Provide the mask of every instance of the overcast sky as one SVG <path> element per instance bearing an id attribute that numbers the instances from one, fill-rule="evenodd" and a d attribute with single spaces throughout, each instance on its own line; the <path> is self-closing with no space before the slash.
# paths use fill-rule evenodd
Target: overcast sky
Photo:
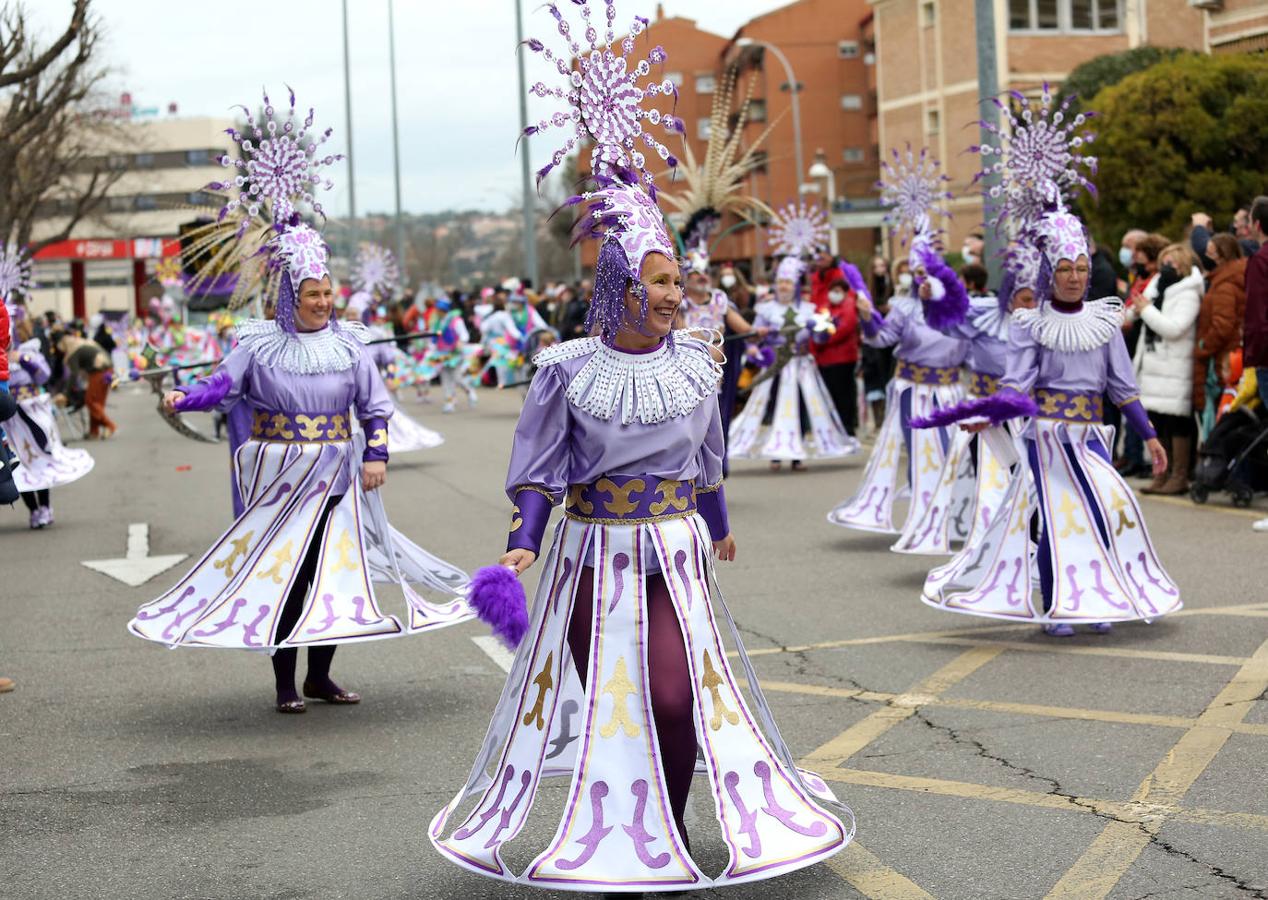
<path id="1" fill-rule="evenodd" d="M 181 115 L 225 115 L 233 104 L 258 102 L 262 86 L 269 86 L 275 102 L 285 97 L 284 81 L 295 89 L 299 105 L 316 107 L 319 122 L 336 128 L 330 144 L 341 151 L 346 145 L 340 0 L 213 0 L 203 3 L 162 0 L 94 0 L 93 6 L 109 34 L 104 53 L 117 70 L 114 80 L 141 108 L 178 103 Z M 519 191 L 519 165 L 514 148 L 519 127 L 514 0 L 395 0 L 395 21 L 403 209 L 416 213 L 458 208 L 506 209 Z M 393 209 L 392 159 L 387 0 L 349 0 L 349 29 L 357 205 L 360 212 Z M 789 0 L 664 0 L 666 14 L 695 18 L 703 28 L 728 36 L 752 16 L 783 6 Z M 523 0 L 526 33 L 559 47 L 553 19 L 537 0 Z M 40 0 L 26 5 L 46 35 L 64 24 L 71 0 Z M 619 34 L 636 13 L 654 19 L 655 0 L 617 0 Z M 347 165 L 336 170 L 336 188 L 321 199 L 332 213 L 347 213 Z M 533 141 L 534 170 L 544 164 L 557 145 L 552 138 Z M 553 73 L 536 53 L 528 55 L 528 83 Z M 530 121 L 554 110 L 540 101 L 530 107 Z M 601 23 L 602 1 L 590 0 Z M 560 2 L 566 14 L 576 16 L 572 3 Z"/>

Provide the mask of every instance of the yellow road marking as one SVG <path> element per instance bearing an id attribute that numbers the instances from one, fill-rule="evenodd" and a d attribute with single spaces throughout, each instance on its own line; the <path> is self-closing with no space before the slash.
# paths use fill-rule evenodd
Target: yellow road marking
<path id="1" fill-rule="evenodd" d="M 1247 658 L 1231 656 L 1164 651 L 1150 651 L 1110 645 L 1102 646 L 1093 646 L 1047 643 L 1033 643 L 998 640 L 975 640 L 964 638 L 945 637 L 912 639 L 908 642 L 936 644 L 951 646 L 995 646 L 1014 651 L 1134 659 L 1147 659 L 1170 662 L 1198 663 L 1231 666 L 1241 666 L 1247 662 Z"/>
<path id="2" fill-rule="evenodd" d="M 866 897 L 882 900 L 933 900 L 933 896 L 895 870 L 887 866 L 877 857 L 854 841 L 841 852 L 827 861 L 827 866 Z"/>
<path id="3" fill-rule="evenodd" d="M 1241 723 L 1253 703 L 1268 687 L 1268 644 L 1266 640 L 1200 715 L 1196 724 L 1183 735 L 1163 760 L 1142 782 L 1133 795 L 1132 801 L 1174 807 L 1211 763 L 1231 735 L 1230 724 Z M 1075 864 L 1066 872 L 1049 893 L 1048 897 L 1104 898 L 1111 892 L 1161 827 L 1166 814 L 1138 824 L 1110 822 Z"/>
<path id="4" fill-rule="evenodd" d="M 970 675 L 1003 652 L 1002 648 L 976 647 L 962 654 L 932 674 L 905 694 L 894 697 L 891 703 L 872 713 L 811 753 L 808 758 L 813 763 L 826 764 L 830 767 L 840 764 L 892 728 L 913 715 L 919 706 Z"/>

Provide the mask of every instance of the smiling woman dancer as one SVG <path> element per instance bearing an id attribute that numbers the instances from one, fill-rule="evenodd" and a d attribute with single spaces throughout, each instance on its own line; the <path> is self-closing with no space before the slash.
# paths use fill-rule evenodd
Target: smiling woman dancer
<path id="1" fill-rule="evenodd" d="M 649 72 L 646 60 L 608 84 L 634 47 L 632 36 L 612 50 L 610 7 L 607 45 L 590 30 L 591 51 L 575 45 L 561 59 L 576 59 L 597 100 L 578 100 L 580 130 L 595 140 L 595 190 L 573 199 L 586 207 L 577 234 L 600 237 L 594 298 L 585 327 L 597 336 L 566 341 L 541 353 L 514 439 L 506 492 L 515 506 L 504 565 L 521 574 L 536 561 L 552 506 L 566 507 L 546 557 L 532 616 L 469 780 L 433 821 L 429 835 L 440 853 L 466 869 L 497 879 L 548 888 L 626 892 L 703 888 L 773 877 L 820 861 L 844 847 L 853 834 L 852 819 L 817 777 L 797 769 L 775 726 L 723 600 L 714 588 L 711 557 L 735 558 L 722 487 L 723 435 L 716 396 L 721 373 L 720 353 L 704 339 L 671 328 L 682 298 L 680 270 L 660 211 L 635 174 L 645 162 L 640 152 L 593 137 L 614 96 L 645 95 L 634 82 Z M 503 847 L 519 834 L 535 804 L 542 777 L 568 776 L 567 796 L 555 836 L 518 877 L 503 861 Z M 693 862 L 683 819 L 695 771 L 708 774 L 709 796 L 730 855 L 726 870 L 710 878 Z M 733 638 L 750 693 L 743 696 L 721 631 Z M 644 111 L 634 106 L 617 134 L 637 127 Z M 469 799 L 475 804 L 448 834 L 449 819 Z M 673 92 L 668 80 L 653 91 Z"/>
<path id="2" fill-rule="evenodd" d="M 169 411 L 228 409 L 241 401 L 250 409 L 250 435 L 234 453 L 234 469 L 245 508 L 229 528 L 173 589 L 141 608 L 128 627 L 137 636 L 172 646 L 230 647 L 272 652 L 279 713 L 303 713 L 306 707 L 295 686 L 297 647 L 310 647 L 303 696 L 337 704 L 356 704 L 361 698 L 332 681 L 329 669 L 337 644 L 396 636 L 452 624 L 472 617 L 461 599 L 434 606 L 412 590 L 411 580 L 452 596 L 465 592 L 464 573 L 424 552 L 390 528 L 377 490 L 386 482 L 387 424 L 392 402 L 365 344 L 369 336 L 361 322 L 337 322 L 326 248 L 317 232 L 300 221 L 294 205 L 301 199 L 321 213 L 306 187 L 320 183 L 314 158 L 302 150 L 313 115 L 298 129 L 292 94 L 290 116 L 279 124 L 266 96 L 264 122 L 247 121 L 255 140 L 242 142 L 251 165 L 250 142 L 258 153 L 294 160 L 300 169 L 286 178 L 251 180 L 249 200 L 231 199 L 226 212 L 233 240 L 232 212 L 245 206 L 251 218 L 259 214 L 262 194 L 274 224 L 264 226 L 267 271 L 278 272 L 274 320 L 248 319 L 238 326 L 238 344 L 209 377 L 163 397 Z M 405 621 L 380 611 L 372 581 L 399 583 L 409 606 Z M 240 252 L 244 266 L 258 255 L 248 243 Z M 236 233 L 258 233 L 246 221 Z M 361 431 L 353 435 L 352 414 L 360 421 Z M 297 143 L 290 155 L 278 144 Z M 297 184 L 305 186 L 298 198 L 291 194 Z"/>

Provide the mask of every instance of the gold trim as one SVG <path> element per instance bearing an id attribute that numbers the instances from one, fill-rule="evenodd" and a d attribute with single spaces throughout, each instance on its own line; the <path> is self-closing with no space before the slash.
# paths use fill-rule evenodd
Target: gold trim
<path id="1" fill-rule="evenodd" d="M 517 485 L 513 492 L 517 499 L 520 492 L 527 491 L 531 491 L 540 494 L 550 502 L 552 506 L 556 505 L 556 501 L 549 491 L 539 486 L 530 484 Z"/>
<path id="2" fill-rule="evenodd" d="M 1136 394 L 1121 402 L 1114 403 L 1116 406 L 1121 409 L 1134 402 L 1141 402 L 1141 394 Z"/>
<path id="3" fill-rule="evenodd" d="M 698 487 L 694 488 L 694 491 L 697 497 L 702 494 L 718 492 L 724 484 L 721 481 L 714 485 L 702 488 Z"/>
<path id="4" fill-rule="evenodd" d="M 565 510 L 565 517 L 586 524 L 617 526 L 622 525 L 633 525 L 650 524 L 684 518 L 696 514 L 697 510 L 693 508 L 686 511 L 657 516 L 619 519 L 613 518 L 592 517 L 575 514 L 569 510 Z"/>

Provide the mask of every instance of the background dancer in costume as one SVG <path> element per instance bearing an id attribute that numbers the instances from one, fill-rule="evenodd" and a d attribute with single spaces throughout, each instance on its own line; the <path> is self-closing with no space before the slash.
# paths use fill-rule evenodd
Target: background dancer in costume
<path id="1" fill-rule="evenodd" d="M 930 223 L 930 214 L 946 215 L 946 203 L 951 199 L 938 163 L 924 150 L 916 157 L 909 146 L 903 156 L 894 150 L 892 162 L 886 162 L 882 196 L 894 221 L 912 233 L 908 261 L 915 294 L 897 294 L 890 300 L 889 313 L 882 318 L 867 298 L 858 301 L 865 343 L 872 346 L 894 346 L 897 368 L 888 389 L 885 418 L 856 494 L 828 513 L 830 523 L 860 530 L 900 535 L 892 548 L 904 552 L 930 538 L 916 529 L 936 490 L 952 431 L 916 434 L 910 429 L 910 418 L 959 402 L 963 395 L 959 371 L 969 351 L 969 341 L 947 334 L 964 320 L 969 308 L 968 296 L 957 276 L 943 261 L 936 248 L 937 235 Z M 895 528 L 893 503 L 904 494 L 911 497 L 905 520 Z M 905 449 L 907 457 L 905 484 L 900 488 L 899 452 Z"/>
<path id="2" fill-rule="evenodd" d="M 775 280 L 775 299 L 758 303 L 753 330 L 774 334 L 767 338 L 767 348 L 774 348 L 775 366 L 754 386 L 743 411 L 731 424 L 729 450 L 731 458 L 754 457 L 769 458 L 771 471 L 779 471 L 785 458 L 792 460 L 792 471 L 804 470 L 803 458 L 836 458 L 859 453 L 859 444 L 846 430 L 808 348 L 811 340 L 826 340 L 828 322 L 816 317 L 815 306 L 801 294 L 806 265 L 803 259 L 825 247 L 828 228 L 826 217 L 820 209 L 790 204 L 780 211 L 769 229 L 775 252 L 787 254 L 778 265 Z M 804 437 L 807 433 L 812 436 L 808 447 Z"/>
<path id="3" fill-rule="evenodd" d="M 254 153 L 286 150 L 258 142 L 267 132 L 273 142 L 295 142 L 295 169 L 251 182 L 250 203 L 232 194 L 222 217 L 239 236 L 252 232 L 253 218 L 266 213 L 271 221 L 267 263 L 279 277 L 274 320 L 246 320 L 238 327 L 238 345 L 207 379 L 163 397 L 168 411 L 226 409 L 247 401 L 252 413 L 251 434 L 233 456 L 245 510 L 194 567 L 169 592 L 142 607 L 127 627 L 137 636 L 172 646 L 229 647 L 272 651 L 279 713 L 299 713 L 306 709 L 294 682 L 297 647 L 310 647 L 303 695 L 341 705 L 361 700 L 330 679 L 330 667 L 336 644 L 385 638 L 451 624 L 471 617 L 462 601 L 433 605 L 413 591 L 411 580 L 454 595 L 465 590 L 465 574 L 421 551 L 390 528 L 377 490 L 387 478 L 387 419 L 392 413 L 391 399 L 365 347 L 369 335 L 359 323 L 336 321 L 326 247 L 315 230 L 298 222 L 298 201 L 319 210 L 307 188 L 321 183 L 318 160 L 301 151 L 313 113 L 299 129 L 293 93 L 284 124 L 266 97 L 263 122 L 248 116 L 244 166 L 256 162 Z M 402 587 L 409 611 L 405 622 L 380 610 L 372 581 L 393 581 Z M 252 241 L 241 241 L 230 251 L 247 260 L 259 256 Z M 352 435 L 350 406 L 363 429 Z M 218 183 L 211 190 L 233 190 Z"/>
<path id="4" fill-rule="evenodd" d="M 602 237 L 587 328 L 598 335 L 564 342 L 543 353 L 516 432 L 506 489 L 514 505 L 508 551 L 499 564 L 521 573 L 535 562 L 552 505 L 565 504 L 567 514 L 555 533 L 529 624 L 470 779 L 452 803 L 436 816 L 429 831 L 436 849 L 460 866 L 488 877 L 542 887 L 619 891 L 698 889 L 779 875 L 825 858 L 845 846 L 853 830 L 825 807 L 787 754 L 740 646 L 753 701 L 741 695 L 717 625 L 733 626 L 721 600 L 711 596 L 711 556 L 732 560 L 735 554 L 721 482 L 723 442 L 716 392 L 721 373 L 720 354 L 706 341 L 672 328 L 681 299 L 679 266 L 656 203 L 639 182 L 642 153 L 599 142 L 594 150 L 597 188 L 573 200 L 586 206 L 576 233 Z M 699 747 L 731 853 L 727 870 L 712 879 L 700 871 L 689 854 L 683 816 Z M 554 773 L 570 775 L 569 797 L 556 836 L 520 876 L 501 860 L 503 845 L 517 837 L 538 797 L 540 778 Z M 603 89 L 619 96 L 643 95 L 634 79 L 645 76 L 647 63 L 613 64 L 613 48 L 599 44 L 593 56 L 575 45 L 564 58 L 578 58 L 583 78 L 630 72 Z M 642 110 L 612 104 L 603 96 L 580 107 L 578 130 L 586 137 L 596 115 L 641 116 Z M 578 740 L 547 745 L 576 712 L 583 724 Z M 446 825 L 456 808 L 470 798 L 476 806 L 450 835 Z M 753 819 L 746 811 L 764 805 L 777 813 Z M 744 852 L 728 835 L 749 834 Z M 473 602 L 483 603 L 478 580 Z"/>
<path id="5" fill-rule="evenodd" d="M 475 377 L 470 372 L 471 366 L 480 353 L 480 345 L 471 343 L 469 331 L 460 310 L 455 308 L 449 297 L 442 296 L 436 300 L 436 307 L 442 314 L 435 329 L 439 334 L 429 345 L 420 366 L 420 377 L 426 382 L 438 377 L 441 383 L 444 404 L 442 410 L 446 414 L 454 412 L 457 389 L 461 386 L 466 391 L 469 407 L 475 407 L 478 402 L 478 395 L 475 389 Z"/>

